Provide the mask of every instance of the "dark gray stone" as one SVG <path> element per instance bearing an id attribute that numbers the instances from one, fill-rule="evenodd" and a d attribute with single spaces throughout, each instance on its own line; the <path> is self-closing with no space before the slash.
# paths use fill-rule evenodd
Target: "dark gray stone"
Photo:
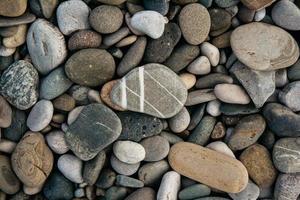
<path id="1" fill-rule="evenodd" d="M 105 196 L 105 200 L 122 200 L 126 197 L 127 193 L 127 188 L 123 187 L 120 187 L 114 186 L 110 188 L 106 191 Z"/>
<path id="2" fill-rule="evenodd" d="M 138 176 L 139 180 L 143 181 L 146 187 L 147 186 L 154 185 L 159 183 L 162 177 L 169 169 L 170 168 L 168 162 L 164 160 L 162 160 L 160 161 L 147 163 L 142 166 L 138 171 Z"/>
<path id="3" fill-rule="evenodd" d="M 210 195 L 211 191 L 211 190 L 208 186 L 201 184 L 195 184 L 188 187 L 187 187 L 180 191 L 178 196 L 180 200 L 186 200 L 193 199 L 201 197 Z"/>
<path id="4" fill-rule="evenodd" d="M 104 151 L 100 151 L 95 158 L 84 163 L 83 174 L 83 178 L 84 182 L 90 184 L 88 185 L 93 185 L 95 184 L 104 165 L 106 160 L 106 155 Z"/>
<path id="5" fill-rule="evenodd" d="M 197 105 L 197 107 L 195 107 L 192 111 L 190 123 L 187 129 L 188 130 L 193 130 L 201 120 L 204 114 L 206 106 L 206 104 L 199 104 L 201 105 Z"/>
<path id="6" fill-rule="evenodd" d="M 7 68 L 13 63 L 14 59 L 12 55 L 11 56 L 7 56 L 3 57 L 5 56 L 0 56 L 0 70 L 5 70 Z"/>
<path id="7" fill-rule="evenodd" d="M 300 80 L 300 61 L 299 59 L 296 63 L 289 68 L 287 69 L 288 79 L 291 81 Z"/>
<path id="8" fill-rule="evenodd" d="M 292 174 L 280 174 L 278 177 L 275 185 L 274 196 L 275 199 L 278 200 L 295 199 L 295 200 L 299 197 L 300 193 L 300 173 L 296 173 Z"/>
<path id="9" fill-rule="evenodd" d="M 161 63 L 165 61 L 171 54 L 174 48 L 179 41 L 181 37 L 181 31 L 178 25 L 174 23 L 170 23 L 166 24 L 165 29 L 163 34 L 160 38 L 156 39 L 150 39 L 148 42 L 144 57 L 144 61 L 150 63 Z"/>
<path id="10" fill-rule="evenodd" d="M 276 141 L 276 139 L 274 133 L 269 130 L 266 130 L 262 135 L 259 140 L 259 143 L 263 145 L 270 150 L 272 150 L 274 145 Z"/>
<path id="11" fill-rule="evenodd" d="M 144 186 L 144 183 L 141 181 L 137 179 L 130 177 L 122 175 L 117 175 L 116 178 L 116 185 L 123 186 L 123 187 L 136 188 L 140 188 Z"/>
<path id="12" fill-rule="evenodd" d="M 216 99 L 216 97 L 214 93 L 213 89 L 203 89 L 201 90 L 195 90 L 191 92 L 188 93 L 188 96 L 185 105 L 187 106 L 191 106 L 208 102 Z"/>
<path id="13" fill-rule="evenodd" d="M 291 111 L 290 109 L 280 104 L 276 103 L 269 103 L 264 107 L 263 114 L 267 122 L 268 126 L 277 136 L 284 137 L 295 137 L 300 136 L 300 116 Z"/>
<path id="14" fill-rule="evenodd" d="M 224 8 L 226 8 L 237 5 L 240 1 L 241 0 L 216 0 L 214 1 L 219 7 Z"/>
<path id="15" fill-rule="evenodd" d="M 233 83 L 233 78 L 225 74 L 217 73 L 213 73 L 202 77 L 197 80 L 195 87 L 200 89 L 213 88 L 218 84 L 227 83 Z"/>
<path id="16" fill-rule="evenodd" d="M 116 178 L 116 173 L 110 169 L 103 169 L 100 174 L 100 175 L 97 180 L 96 182 L 96 186 L 100 188 L 106 189 L 111 187 L 114 183 Z"/>
<path id="17" fill-rule="evenodd" d="M 8 139 L 15 142 L 18 142 L 22 137 L 26 131 L 27 130 L 26 121 L 27 117 L 25 112 L 17 109 L 16 108 L 12 108 L 12 121 L 11 125 L 7 128 L 3 129 L 3 132 L 4 138 Z"/>
<path id="18" fill-rule="evenodd" d="M 166 15 L 168 13 L 169 7 L 169 0 L 143 0 L 143 4 L 145 9 L 148 10 L 153 10 L 158 12 L 163 15 Z"/>
<path id="19" fill-rule="evenodd" d="M 119 136 L 121 132 L 122 127 L 121 122 L 117 115 L 111 110 L 107 107 L 101 104 L 90 104 L 87 106 L 85 106 L 76 119 L 68 128 L 66 132 L 65 137 L 67 143 L 70 149 L 74 152 L 76 156 L 83 160 L 89 160 L 93 158 L 103 149 L 116 140 Z"/>
<path id="20" fill-rule="evenodd" d="M 39 79 L 38 73 L 34 67 L 28 62 L 24 60 L 20 60 L 15 62 L 6 69 L 3 73 L 1 77 L 0 84 L 1 93 L 12 105 L 21 110 L 25 110 L 29 108 L 35 104 L 37 100 L 38 96 L 38 92 L 37 90 Z"/>
<path id="21" fill-rule="evenodd" d="M 226 115 L 232 116 L 233 115 L 242 115 L 258 113 L 260 110 L 261 109 L 257 108 L 252 104 L 242 105 L 236 104 L 232 104 L 222 103 L 220 107 L 220 112 Z"/>

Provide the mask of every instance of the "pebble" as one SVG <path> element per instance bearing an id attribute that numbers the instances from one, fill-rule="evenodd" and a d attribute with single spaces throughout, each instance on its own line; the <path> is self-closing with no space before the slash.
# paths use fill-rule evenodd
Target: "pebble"
<path id="1" fill-rule="evenodd" d="M 146 10 L 153 10 L 160 13 L 160 14 L 165 15 L 168 13 L 169 9 L 169 1 L 167 0 L 154 0 L 150 1 L 146 0 L 143 0 L 143 4 Z"/>
<path id="2" fill-rule="evenodd" d="M 289 68 L 287 70 L 288 79 L 291 81 L 293 81 L 300 80 L 300 61 L 299 59 L 296 63 Z"/>
<path id="3" fill-rule="evenodd" d="M 260 143 L 270 150 L 274 148 L 273 147 L 275 143 L 276 140 L 275 137 L 274 133 L 269 130 L 266 130 L 262 135 L 260 138 Z"/>
<path id="4" fill-rule="evenodd" d="M 27 25 L 25 24 L 18 26 L 17 31 L 13 36 L 3 38 L 2 42 L 5 47 L 10 48 L 15 48 L 20 46 L 25 43 L 26 39 Z"/>
<path id="5" fill-rule="evenodd" d="M 178 20 L 181 31 L 184 38 L 189 44 L 194 45 L 198 45 L 202 43 L 208 36 L 211 26 L 211 21 L 210 16 L 207 9 L 203 6 L 200 4 L 196 3 L 192 3 L 187 5 L 182 8 L 178 17 Z"/>
<path id="6" fill-rule="evenodd" d="M 117 175 L 116 178 L 116 185 L 123 186 L 123 187 L 136 188 L 142 188 L 144 185 L 145 184 L 141 181 L 137 179 L 130 177 L 122 175 Z"/>
<path id="7" fill-rule="evenodd" d="M 13 152 L 16 146 L 16 143 L 12 141 L 5 139 L 2 138 L 0 142 L 0 152 L 2 152 L 10 154 Z"/>
<path id="8" fill-rule="evenodd" d="M 229 84 L 223 83 L 224 84 L 219 84 L 215 86 L 214 90 L 214 94 L 215 94 L 217 98 L 223 102 L 233 104 L 248 104 L 250 103 L 250 99 L 248 95 L 244 90 L 243 88 L 238 85 L 233 84 Z"/>
<path id="9" fill-rule="evenodd" d="M 169 127 L 173 133 L 179 133 L 185 130 L 188 126 L 190 122 L 190 116 L 188 111 L 184 106 L 183 109 L 176 115 L 168 120 Z"/>
<path id="10" fill-rule="evenodd" d="M 172 133 L 164 131 L 162 131 L 160 135 L 161 136 L 163 137 L 172 145 L 177 143 L 183 141 L 183 139 L 176 135 Z"/>
<path id="11" fill-rule="evenodd" d="M 246 105 L 236 104 L 230 104 L 222 103 L 220 109 L 221 113 L 222 113 L 226 115 L 232 116 L 237 115 L 242 115 L 258 113 L 261 110 L 257 108 L 254 105 L 250 104 Z"/>
<path id="12" fill-rule="evenodd" d="M 14 173 L 12 169 L 9 157 L 2 155 L 0 155 L 0 190 L 8 194 L 13 194 L 17 193 L 20 189 L 20 182 Z"/>
<path id="13" fill-rule="evenodd" d="M 287 70 L 285 69 L 279 69 L 281 70 L 277 70 L 275 73 L 275 83 L 276 87 L 284 87 L 285 85 L 289 83 L 289 81 L 287 75 Z"/>
<path id="14" fill-rule="evenodd" d="M 226 143 L 220 141 L 217 141 L 210 143 L 205 147 L 213 150 L 214 150 L 225 155 L 229 156 L 233 158 L 236 158 L 234 154 L 230 148 L 228 147 Z"/>
<path id="15" fill-rule="evenodd" d="M 275 186 L 274 193 L 274 198 L 279 200 L 290 199 L 296 199 L 299 197 L 300 191 L 300 174 L 298 173 L 294 174 L 280 174 L 277 179 Z"/>
<path id="16" fill-rule="evenodd" d="M 89 86 L 93 87 L 101 85 L 110 80 L 111 80 L 115 72 L 115 62 L 112 56 L 106 50 L 96 49 L 90 48 L 92 49 L 85 49 L 78 51 L 70 57 L 67 61 L 65 65 L 65 71 L 67 76 L 74 82 L 81 85 L 85 86 Z M 101 76 L 98 75 L 101 74 Z"/>
<path id="17" fill-rule="evenodd" d="M 72 34 L 72 35 L 68 41 L 68 49 L 72 51 L 75 50 L 83 49 L 88 48 L 96 48 L 100 46 L 102 41 L 102 36 L 96 32 L 91 30 L 80 30 Z"/>
<path id="18" fill-rule="evenodd" d="M 174 171 L 170 171 L 170 172 L 165 173 L 160 184 L 157 194 L 157 200 L 176 200 L 177 198 L 178 193 L 180 189 L 180 174 Z"/>
<path id="19" fill-rule="evenodd" d="M 121 121 L 122 125 L 122 130 L 121 134 L 118 139 L 123 140 L 131 140 L 137 142 L 141 141 L 144 137 L 145 138 L 152 136 L 157 135 L 161 132 L 163 128 L 163 124 L 161 120 L 158 118 L 143 114 L 132 112 L 121 112 L 123 113 L 118 113 L 118 115 Z"/>
<path id="20" fill-rule="evenodd" d="M 146 155 L 145 149 L 141 144 L 134 142 L 127 140 L 129 141 L 118 141 L 114 143 L 113 148 L 114 155 L 121 161 L 130 164 L 135 164 L 145 159 L 145 155 Z"/>
<path id="21" fill-rule="evenodd" d="M 300 93 L 300 81 L 296 81 L 286 85 L 279 93 L 278 96 L 278 100 L 285 105 L 295 112 L 300 111 L 300 102 L 298 102 L 299 97 Z"/>
<path id="22" fill-rule="evenodd" d="M 215 0 L 215 2 L 219 7 L 224 8 L 228 8 L 236 5 L 241 1 L 239 0 Z"/>
<path id="23" fill-rule="evenodd" d="M 0 15 L 10 17 L 17 17 L 21 15 L 26 11 L 27 5 L 27 0 L 4 0 L 0 2 Z"/>
<path id="24" fill-rule="evenodd" d="M 26 186 L 31 187 L 38 187 L 44 184 L 45 181 L 49 175 L 52 169 L 53 165 L 53 155 L 51 151 L 46 144 L 43 135 L 37 132 L 27 132 L 21 140 L 17 145 L 11 157 L 11 161 L 12 167 L 17 176 Z"/>
<path id="25" fill-rule="evenodd" d="M 35 67 L 40 73 L 44 75 L 49 73 L 52 70 L 60 65 L 65 59 L 67 55 L 67 51 L 64 37 L 57 27 L 47 21 L 43 19 L 38 19 L 31 25 L 28 31 L 27 36 L 27 46 L 30 56 Z"/>
<path id="26" fill-rule="evenodd" d="M 230 39 L 232 32 L 233 31 L 229 31 L 224 33 L 223 33 L 220 35 L 212 39 L 212 45 L 213 45 L 220 49 L 230 47 Z M 220 54 L 220 59 L 219 64 L 221 64 L 221 56 Z"/>
<path id="27" fill-rule="evenodd" d="M 241 150 L 246 148 L 255 143 L 263 133 L 266 127 L 266 123 L 264 119 L 261 115 L 257 114 L 253 114 L 255 115 L 250 115 L 245 117 L 240 120 L 234 129 L 233 133 L 230 137 L 228 141 L 228 143 L 229 147 L 233 150 Z"/>
<path id="28" fill-rule="evenodd" d="M 269 97 L 274 93 L 275 89 L 275 72 L 273 71 L 259 71 L 253 70 L 249 68 L 245 65 L 240 62 L 236 62 L 231 68 L 230 70 L 243 86 L 252 100 L 256 107 L 262 107 Z"/>
<path id="29" fill-rule="evenodd" d="M 70 154 L 65 154 L 61 156 L 60 156 L 57 162 L 57 166 L 60 171 L 66 178 L 75 183 L 81 183 L 83 182 L 82 171 L 83 164 L 81 160 L 75 156 Z"/>
<path id="30" fill-rule="evenodd" d="M 170 168 L 168 163 L 166 160 L 162 160 L 160 161 L 147 163 L 140 167 L 138 171 L 138 176 L 139 180 L 143 181 L 145 185 L 145 186 L 154 185 L 161 180 L 162 177 L 169 169 Z"/>
<path id="31" fill-rule="evenodd" d="M 155 200 L 156 198 L 156 193 L 152 188 L 148 187 L 144 187 L 136 190 L 124 199 L 127 200 Z"/>
<path id="32" fill-rule="evenodd" d="M 211 134 L 211 138 L 216 140 L 217 139 L 222 139 L 225 135 L 226 129 L 223 123 L 221 122 L 217 122 Z"/>
<path id="33" fill-rule="evenodd" d="M 90 104 L 86 106 L 82 109 L 74 122 L 70 124 L 66 132 L 65 137 L 68 146 L 80 159 L 85 161 L 93 158 L 103 149 L 116 140 L 119 136 L 121 132 L 122 127 L 121 122 L 117 115 L 107 107 L 101 104 L 95 104 Z"/>
<path id="34" fill-rule="evenodd" d="M 69 35 L 74 32 L 79 30 L 86 29 L 90 29 L 88 19 L 90 12 L 90 8 L 82 1 L 74 0 L 69 1 L 60 3 L 57 9 L 56 14 L 59 28 L 64 35 Z"/>
<path id="35" fill-rule="evenodd" d="M 289 33 L 282 29 L 278 27 L 271 25 L 263 23 L 257 22 L 252 23 L 240 26 L 234 30 L 231 36 L 231 46 L 234 53 L 240 61 L 250 68 L 255 70 L 264 71 L 270 71 L 291 66 L 296 62 L 299 56 L 299 48 L 295 40 Z M 259 41 L 264 41 L 261 42 L 257 43 Z"/>
<path id="36" fill-rule="evenodd" d="M 162 36 L 164 31 L 165 25 L 167 22 L 163 15 L 155 11 L 139 11 L 133 15 L 130 21 L 132 28 L 140 32 L 145 34 L 154 39 L 157 39 Z"/>
<path id="37" fill-rule="evenodd" d="M 169 162 L 172 168 L 176 171 L 182 175 L 202 183 L 206 185 L 217 189 L 226 192 L 237 193 L 241 191 L 246 188 L 248 181 L 248 174 L 246 169 L 241 162 L 235 159 L 207 148 L 202 147 L 198 145 L 186 142 L 181 142 L 173 145 L 170 151 L 169 158 Z M 235 176 L 230 175 L 235 173 Z M 216 176 L 219 179 L 215 179 Z"/>
<path id="38" fill-rule="evenodd" d="M 133 164 L 129 164 L 121 161 L 113 155 L 112 155 L 110 159 L 110 163 L 113 169 L 119 174 L 126 175 L 126 176 L 130 176 L 136 173 L 138 170 L 140 166 L 140 163 Z"/>
<path id="39" fill-rule="evenodd" d="M 107 82 L 102 86 L 100 94 L 101 99 L 106 105 L 115 110 L 122 111 L 124 111 L 124 109 L 113 103 L 110 97 L 110 95 L 111 91 L 114 86 L 118 81 L 119 80 L 113 80 L 108 82 Z"/>
<path id="40" fill-rule="evenodd" d="M 149 162 L 158 161 L 164 159 L 168 155 L 170 147 L 169 142 L 164 138 L 160 136 L 154 136 L 147 138 L 143 139 L 140 143 L 144 148 L 146 153 L 144 160 L 145 161 Z"/>
<path id="41" fill-rule="evenodd" d="M 275 181 L 276 180 L 277 172 L 272 162 L 270 154 L 267 149 L 263 146 L 259 144 L 254 144 L 243 151 L 241 155 L 240 154 L 240 159 L 241 161 L 247 169 L 250 178 L 260 187 L 268 187 L 272 185 Z"/>
<path id="42" fill-rule="evenodd" d="M 191 118 L 190 123 L 187 129 L 188 130 L 193 130 L 195 128 L 202 118 L 204 114 L 206 108 L 206 104 L 200 104 L 196 106 L 195 107 L 192 111 L 191 114 Z"/>
<path id="43" fill-rule="evenodd" d="M 111 93 L 111 98 L 114 103 L 123 108 L 132 111 L 139 112 L 162 118 L 169 118 L 177 114 L 182 109 L 187 97 L 187 90 L 185 86 L 175 73 L 165 66 L 152 63 L 154 64 L 149 64 L 133 69 L 120 80 L 114 87 Z M 138 95 L 132 95 L 132 91 L 137 94 Z M 155 90 L 155 94 L 151 92 Z"/>
<path id="44" fill-rule="evenodd" d="M 117 74 L 121 77 L 128 73 L 129 71 L 138 66 L 142 59 L 146 48 L 147 42 L 147 38 L 145 37 L 139 37 L 135 43 L 130 47 L 125 55 L 124 55 L 117 68 Z"/>
<path id="45" fill-rule="evenodd" d="M 136 41 L 138 37 L 135 35 L 131 35 L 127 37 L 126 37 L 121 40 L 116 44 L 114 45 L 119 48 L 128 46 L 132 44 Z"/>
<path id="46" fill-rule="evenodd" d="M 74 188 L 74 184 L 62 175 L 59 171 L 55 170 L 49 177 L 46 182 L 43 189 L 43 193 L 46 198 L 50 200 L 70 199 L 74 198 L 73 197 Z"/>
<path id="47" fill-rule="evenodd" d="M 276 168 L 280 171 L 284 173 L 296 173 L 300 172 L 299 162 L 300 156 L 299 151 L 300 153 L 300 139 L 298 138 L 282 138 L 278 140 L 277 140 L 273 148 L 273 154 L 272 152 L 273 162 Z"/>
<path id="48" fill-rule="evenodd" d="M 254 200 L 258 199 L 260 192 L 260 190 L 258 186 L 251 181 L 249 181 L 246 188 L 242 191 L 238 193 L 229 193 L 229 196 L 234 200 L 243 200 L 247 199 L 248 200 Z"/>
<path id="49" fill-rule="evenodd" d="M 40 131 L 43 129 L 50 123 L 53 116 L 54 109 L 52 104 L 51 101 L 47 100 L 39 100 L 34 106 L 28 116 L 27 121 L 27 125 L 30 130 L 36 132 Z"/>
<path id="50" fill-rule="evenodd" d="M 196 76 L 190 73 L 183 73 L 179 75 L 180 78 L 185 85 L 188 90 L 192 88 L 196 83 Z"/>
<path id="51" fill-rule="evenodd" d="M 266 9 L 264 8 L 262 9 L 261 9 L 257 11 L 256 12 L 254 17 L 254 21 L 258 21 L 257 22 L 261 21 L 265 18 L 266 14 Z"/>
<path id="52" fill-rule="evenodd" d="M 54 98 L 53 105 L 56 110 L 66 111 L 67 112 L 72 110 L 73 108 L 74 110 L 75 104 L 75 100 L 71 96 L 67 94 L 64 94 L 60 96 L 55 99 Z"/>
<path id="53" fill-rule="evenodd" d="M 213 45 L 207 42 L 205 42 L 200 45 L 201 55 L 202 53 L 202 55 L 207 57 L 209 60 L 212 66 L 217 66 L 219 63 L 220 57 L 220 53 L 218 48 L 217 48 Z"/>
<path id="54" fill-rule="evenodd" d="M 229 84 L 233 83 L 233 79 L 232 77 L 222 73 L 211 73 L 209 74 L 201 77 L 197 80 L 196 84 L 196 88 L 202 89 L 209 88 L 214 88 L 216 85 L 224 83 L 229 83 Z"/>
<path id="55" fill-rule="evenodd" d="M 224 9 L 223 9 L 213 8 L 215 9 L 210 9 L 209 12 L 211 19 L 211 24 L 210 35 L 212 36 L 216 36 L 220 35 L 228 30 L 231 26 L 231 19 L 232 17 L 230 13 Z"/>
<path id="56" fill-rule="evenodd" d="M 28 12 L 18 17 L 0 17 L 0 27 L 7 27 L 14 26 L 18 25 L 31 23 L 36 20 L 36 16 Z"/>
<path id="57" fill-rule="evenodd" d="M 291 110 L 289 108 L 277 103 L 268 103 L 264 108 L 263 112 L 264 118 L 265 118 L 269 128 L 278 136 L 283 137 L 295 137 L 300 136 L 300 116 L 296 114 Z"/>
<path id="58" fill-rule="evenodd" d="M 212 116 L 216 117 L 220 115 L 221 115 L 220 107 L 221 103 L 219 100 L 215 100 L 208 102 L 206 109 L 207 113 L 211 115 Z"/>
<path id="59" fill-rule="evenodd" d="M 272 4 L 275 0 L 263 0 L 259 1 L 247 0 L 241 0 L 242 3 L 250 9 L 255 10 L 259 10 L 268 6 Z"/>
<path id="60" fill-rule="evenodd" d="M 123 187 L 120 187 L 114 186 L 110 188 L 106 191 L 105 196 L 105 200 L 121 200 L 125 198 L 127 194 L 127 188 Z"/>
<path id="61" fill-rule="evenodd" d="M 116 178 L 116 173 L 113 171 L 109 169 L 103 169 L 100 174 L 100 175 L 97 180 L 96 185 L 96 186 L 100 188 L 107 189 L 113 186 L 114 183 Z"/>
<path id="62" fill-rule="evenodd" d="M 8 102 L 1 96 L 0 97 L 0 127 L 5 128 L 9 127 L 12 123 L 13 118 L 12 120 L 13 115 L 12 113 L 12 109 Z"/>
<path id="63" fill-rule="evenodd" d="M 64 69 L 65 68 L 59 67 L 51 72 L 44 78 L 41 80 L 40 87 L 40 98 L 51 100 L 57 97 L 65 92 L 71 87 L 72 83 L 67 77 L 65 74 Z"/>
<path id="64" fill-rule="evenodd" d="M 89 16 L 89 21 L 92 28 L 98 32 L 101 33 L 105 34 L 112 33 L 118 30 L 121 26 L 123 22 L 124 17 L 122 12 L 118 7 L 109 5 L 102 5 L 97 7 L 92 10 Z"/>
<path id="65" fill-rule="evenodd" d="M 185 104 L 186 106 L 190 106 L 199 104 L 211 101 L 216 99 L 216 97 L 212 89 L 205 89 L 203 90 L 195 90 L 191 92 L 188 93 L 188 96 Z"/>
<path id="66" fill-rule="evenodd" d="M 27 129 L 26 122 L 26 116 L 25 112 L 17 109 L 13 107 L 12 110 L 12 117 L 11 115 L 12 120 L 10 126 L 4 129 L 2 133 L 3 133 L 4 138 L 16 142 L 18 142 L 23 135 Z M 4 113 L 10 113 L 8 112 L 10 111 L 6 112 Z"/>
<path id="67" fill-rule="evenodd" d="M 12 36 L 16 34 L 18 29 L 18 26 L 12 26 L 8 27 L 1 27 L 0 30 L 0 36 L 4 37 L 8 37 Z"/>
<path id="68" fill-rule="evenodd" d="M 11 56 L 16 52 L 16 48 L 10 48 L 0 45 L 0 56 L 3 57 L 7 57 Z"/>
<path id="69" fill-rule="evenodd" d="M 179 192 L 178 196 L 180 200 L 186 200 L 193 199 L 201 197 L 210 195 L 211 191 L 211 190 L 208 186 L 201 184 L 196 184 L 189 186 L 185 188 Z"/>
<path id="70" fill-rule="evenodd" d="M 64 136 L 64 132 L 60 131 L 53 131 L 49 133 L 45 136 L 48 145 L 54 153 L 59 154 L 65 154 L 69 149 L 66 143 Z"/>
<path id="71" fill-rule="evenodd" d="M 83 178 L 84 182 L 91 186 L 95 184 L 100 173 L 104 166 L 106 159 L 106 153 L 103 151 L 101 151 L 97 154 L 98 155 L 91 160 L 90 160 L 84 163 L 83 172 Z"/>
<path id="72" fill-rule="evenodd" d="M 193 74 L 198 75 L 202 75 L 209 74 L 211 70 L 211 65 L 209 59 L 205 56 L 201 56 L 196 59 L 187 67 L 187 71 Z"/>
<path id="73" fill-rule="evenodd" d="M 117 43 L 127 36 L 130 32 L 130 31 L 127 27 L 123 27 L 119 29 L 115 32 L 110 34 L 105 35 L 104 39 L 103 40 L 103 44 L 107 46 L 111 46 Z"/>
<path id="74" fill-rule="evenodd" d="M 175 46 L 176 46 L 180 39 L 182 34 L 180 29 L 178 25 L 174 23 L 169 23 L 165 25 L 165 28 L 162 36 L 157 39 L 148 39 L 148 41 L 147 45 L 143 59 L 145 62 L 152 63 L 161 63 L 165 61 L 171 54 Z M 151 1 L 146 1 L 149 2 Z"/>
<path id="75" fill-rule="evenodd" d="M 207 143 L 214 128 L 216 121 L 216 119 L 215 118 L 208 115 L 206 116 L 204 116 L 192 132 L 189 136 L 187 141 L 203 146 L 204 145 Z"/>
<path id="76" fill-rule="evenodd" d="M 2 96 L 10 103 L 17 108 L 21 110 L 25 110 L 29 108 L 35 104 L 37 100 L 38 96 L 37 90 L 39 77 L 38 78 L 38 73 L 34 67 L 28 62 L 24 60 L 20 60 L 15 62 L 11 65 L 2 73 L 0 81 L 1 91 Z"/>
<path id="77" fill-rule="evenodd" d="M 34 1 L 30 0 L 29 3 L 31 10 L 36 14 L 40 16 L 44 16 L 46 18 L 51 18 L 59 2 L 57 0 L 43 1 Z"/>
<path id="78" fill-rule="evenodd" d="M 184 43 L 179 46 L 176 47 L 172 52 L 172 53 L 167 59 L 164 63 L 164 65 L 168 66 L 171 69 L 176 72 L 178 72 L 180 71 L 189 65 L 193 60 L 199 56 L 200 52 L 200 50 L 198 46 L 186 44 Z"/>

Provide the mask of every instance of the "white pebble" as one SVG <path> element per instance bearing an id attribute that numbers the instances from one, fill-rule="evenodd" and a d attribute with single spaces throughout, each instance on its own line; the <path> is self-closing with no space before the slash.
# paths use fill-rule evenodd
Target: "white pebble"
<path id="1" fill-rule="evenodd" d="M 60 171 L 66 178 L 75 183 L 81 183 L 83 182 L 82 171 L 82 166 L 83 164 L 81 160 L 75 156 L 70 154 L 65 154 L 61 156 L 60 156 L 57 163 L 57 166 Z"/>
<path id="2" fill-rule="evenodd" d="M 2 152 L 6 153 L 11 154 L 15 148 L 16 144 L 15 142 L 5 139 L 0 139 L 0 152 Z"/>
<path id="3" fill-rule="evenodd" d="M 216 151 L 220 153 L 222 153 L 231 157 L 235 158 L 235 156 L 231 149 L 228 147 L 226 143 L 220 141 L 217 141 L 213 142 L 207 145 L 206 147 Z"/>
<path id="4" fill-rule="evenodd" d="M 206 109 L 207 113 L 211 115 L 212 116 L 216 117 L 220 115 L 221 115 L 220 106 L 221 106 L 221 102 L 218 100 L 212 100 L 214 101 L 210 101 L 207 105 Z"/>
<path id="5" fill-rule="evenodd" d="M 64 136 L 64 132 L 60 131 L 52 131 L 46 135 L 46 140 L 48 144 L 48 145 L 51 149 L 53 151 L 58 154 L 62 154 L 66 153 L 69 149 L 66 143 Z"/>
<path id="6" fill-rule="evenodd" d="M 145 158 L 145 154 L 146 154 L 144 147 L 140 144 L 135 142 L 129 141 L 118 141 L 114 143 L 113 147 L 113 151 L 116 157 L 121 161 L 129 164 L 133 164 L 137 163 L 141 161 Z"/>
<path id="7" fill-rule="evenodd" d="M 197 58 L 187 67 L 187 71 L 188 71 L 193 74 L 198 75 L 204 75 L 210 73 L 211 69 L 211 65 L 209 59 L 205 56 L 201 56 Z"/>
<path id="8" fill-rule="evenodd" d="M 172 171 L 165 173 L 160 184 L 160 186 L 157 193 L 157 200 L 177 200 L 177 195 L 179 191 L 180 187 L 180 176 L 177 172 L 173 171 Z"/>
<path id="9" fill-rule="evenodd" d="M 266 14 L 266 9 L 264 8 L 262 9 L 258 11 L 257 10 L 254 17 L 254 21 L 258 21 L 256 22 L 263 20 Z"/>
<path id="10" fill-rule="evenodd" d="M 206 56 L 209 60 L 212 66 L 217 66 L 219 63 L 220 57 L 220 53 L 218 48 L 211 44 L 207 42 L 203 42 L 205 43 L 202 43 L 200 47 L 202 55 Z"/>

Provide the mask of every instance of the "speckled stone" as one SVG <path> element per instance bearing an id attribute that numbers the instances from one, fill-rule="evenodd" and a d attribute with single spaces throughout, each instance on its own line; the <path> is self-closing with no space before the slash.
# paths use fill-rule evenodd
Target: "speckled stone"
<path id="1" fill-rule="evenodd" d="M 75 50 L 89 48 L 96 48 L 100 46 L 102 41 L 102 36 L 96 32 L 91 30 L 81 30 L 73 34 L 72 35 L 68 41 L 68 49 L 71 50 Z"/>
<path id="2" fill-rule="evenodd" d="M 16 17 L 21 15 L 26 11 L 27 5 L 27 0 L 4 0 L 0 2 L 0 15 L 3 16 L 12 17 Z"/>
<path id="3" fill-rule="evenodd" d="M 280 174 L 277 179 L 274 192 L 274 198 L 278 200 L 292 199 L 296 199 L 299 197 L 300 191 L 300 174 L 298 173 L 294 173 L 296 174 Z"/>
<path id="4" fill-rule="evenodd" d="M 187 106 L 191 106 L 207 102 L 211 101 L 216 99 L 216 97 L 212 89 L 205 89 L 201 90 L 195 90 L 191 92 L 188 93 L 187 101 L 186 101 L 185 105 Z"/>

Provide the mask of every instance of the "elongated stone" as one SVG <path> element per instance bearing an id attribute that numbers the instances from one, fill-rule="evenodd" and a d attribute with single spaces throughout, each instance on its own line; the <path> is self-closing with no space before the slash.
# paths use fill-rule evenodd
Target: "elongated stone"
<path id="1" fill-rule="evenodd" d="M 187 97 L 187 90 L 184 84 L 176 74 L 168 68 L 159 64 L 148 64 L 134 69 L 121 79 L 114 87 L 111 93 L 111 98 L 114 103 L 123 108 L 132 111 L 139 112 L 162 118 L 169 118 L 177 114 L 182 109 Z"/>
<path id="2" fill-rule="evenodd" d="M 226 192 L 237 193 L 245 189 L 248 183 L 248 174 L 246 169 L 241 162 L 224 154 L 205 148 L 195 144 L 185 142 L 181 142 L 172 146 L 169 155 L 169 162 L 172 168 L 180 174 L 197 181 L 209 186 Z"/>

